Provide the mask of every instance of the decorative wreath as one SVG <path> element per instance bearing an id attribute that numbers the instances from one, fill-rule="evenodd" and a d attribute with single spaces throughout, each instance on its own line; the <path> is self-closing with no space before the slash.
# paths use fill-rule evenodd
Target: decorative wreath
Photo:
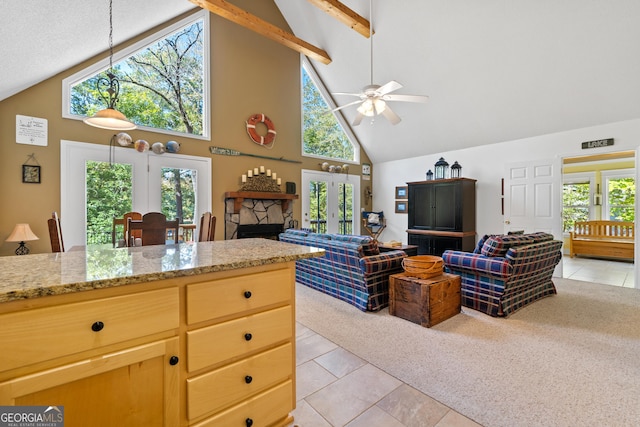
<path id="1" fill-rule="evenodd" d="M 250 116 L 246 123 L 247 131 L 252 141 L 259 145 L 264 146 L 269 146 L 275 142 L 276 134 L 275 128 L 272 121 L 264 114 L 255 114 Z M 262 123 L 266 126 L 268 130 L 266 136 L 259 135 L 256 130 L 256 123 Z"/>

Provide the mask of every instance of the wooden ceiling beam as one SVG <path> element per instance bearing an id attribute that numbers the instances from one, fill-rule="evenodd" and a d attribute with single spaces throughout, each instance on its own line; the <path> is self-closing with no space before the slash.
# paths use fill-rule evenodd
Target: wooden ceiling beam
<path id="1" fill-rule="evenodd" d="M 316 60 L 325 64 L 329 64 L 332 61 L 327 52 L 308 43 L 283 30 L 240 8 L 231 4 L 224 0 L 189 0 L 194 4 L 215 14 L 253 31 L 263 36 L 301 53 L 312 59 Z"/>
<path id="2" fill-rule="evenodd" d="M 309 2 L 348 26 L 367 38 L 370 38 L 370 24 L 369 20 L 363 17 L 348 7 L 338 0 L 308 0 Z"/>

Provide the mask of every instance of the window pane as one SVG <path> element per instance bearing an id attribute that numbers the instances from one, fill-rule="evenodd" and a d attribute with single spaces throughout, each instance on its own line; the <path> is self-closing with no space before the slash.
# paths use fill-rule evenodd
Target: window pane
<path id="1" fill-rule="evenodd" d="M 198 20 L 173 33 L 124 60 L 114 64 L 112 71 L 120 82 L 120 91 L 116 109 L 123 113 L 127 118 L 138 125 L 188 134 L 203 135 L 205 81 L 204 76 L 203 20 Z M 79 116 L 91 116 L 108 106 L 108 96 L 104 90 L 99 90 L 97 84 L 106 78 L 106 70 L 75 85 L 71 89 L 70 113 Z"/>
<path id="2" fill-rule="evenodd" d="M 180 218 L 181 223 L 186 224 L 193 224 L 196 200 L 195 198 L 196 190 L 197 174 L 195 170 L 188 169 L 168 168 L 161 168 L 161 185 L 162 213 L 169 219 Z"/>
<path id="3" fill-rule="evenodd" d="M 587 221 L 590 217 L 589 213 L 590 201 L 590 186 L 589 182 L 584 183 L 579 183 L 563 184 L 563 231 L 568 232 L 573 230 L 576 221 Z"/>
<path id="4" fill-rule="evenodd" d="M 111 243 L 111 236 L 114 216 L 120 218 L 127 212 L 132 211 L 132 165 L 124 164 L 93 161 L 87 161 L 86 166 L 86 191 L 87 245 Z"/>
<path id="5" fill-rule="evenodd" d="M 340 222 L 339 229 L 339 234 L 353 234 L 353 185 L 351 184 L 339 183 L 339 192 L 338 196 L 339 210 L 339 218 Z"/>
<path id="6" fill-rule="evenodd" d="M 311 181 L 310 184 L 310 224 L 313 231 L 317 233 L 326 233 L 327 211 L 327 183 L 320 181 Z"/>
<path id="7" fill-rule="evenodd" d="M 635 215 L 635 178 L 620 178 L 618 179 L 608 179 L 608 189 L 609 219 L 611 220 L 624 221 L 634 221 Z"/>
<path id="8" fill-rule="evenodd" d="M 317 155 L 342 160 L 355 160 L 355 150 L 353 145 L 347 137 L 313 81 L 303 67 L 302 72 L 303 112 L 303 148 L 305 154 Z"/>

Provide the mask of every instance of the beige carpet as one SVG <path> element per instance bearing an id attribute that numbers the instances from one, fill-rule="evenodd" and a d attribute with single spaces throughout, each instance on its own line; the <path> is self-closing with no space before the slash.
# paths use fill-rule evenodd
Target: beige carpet
<path id="1" fill-rule="evenodd" d="M 542 426 L 640 426 L 640 290 L 554 278 L 559 294 L 541 300 L 517 312 L 508 318 L 495 318 L 464 307 L 462 313 L 431 328 L 425 328 L 389 314 L 387 309 L 374 313 L 364 313 L 345 303 L 301 285 L 297 285 L 297 321 L 392 375 L 486 427 Z"/>

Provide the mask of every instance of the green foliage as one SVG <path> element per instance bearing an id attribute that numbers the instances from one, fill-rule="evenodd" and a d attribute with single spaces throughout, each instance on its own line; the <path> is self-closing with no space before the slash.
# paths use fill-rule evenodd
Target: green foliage
<path id="1" fill-rule="evenodd" d="M 350 142 L 336 118 L 331 112 L 325 101 L 312 80 L 303 68 L 302 73 L 303 101 L 303 148 L 305 153 L 343 160 L 354 160 L 355 156 L 353 144 Z"/>
<path id="2" fill-rule="evenodd" d="M 204 76 L 203 25 L 202 20 L 182 29 L 114 66 L 112 71 L 121 83 L 121 90 L 116 108 L 130 120 L 139 125 L 197 135 L 203 135 Z M 75 115 L 90 116 L 107 106 L 95 85 L 101 74 L 83 81 L 72 88 L 70 112 Z"/>
<path id="3" fill-rule="evenodd" d="M 622 178 L 620 179 L 612 179 L 608 181 L 608 199 L 610 215 L 609 220 L 625 221 L 634 221 L 635 217 L 635 178 Z"/>
<path id="4" fill-rule="evenodd" d="M 86 166 L 86 198 L 87 232 L 87 244 L 96 244 L 111 243 L 111 233 L 114 217 L 121 217 L 127 212 L 132 211 L 132 170 L 131 165 L 123 164 L 110 164 L 106 162 L 99 162 L 89 161 Z"/>
<path id="5" fill-rule="evenodd" d="M 565 184 L 563 186 L 563 208 L 562 212 L 563 224 L 563 231 L 567 232 L 573 230 L 576 221 L 585 221 L 589 220 L 589 208 L 590 202 L 589 198 L 590 192 L 589 183 Z"/>
<path id="6" fill-rule="evenodd" d="M 162 212 L 168 219 L 180 218 L 181 223 L 194 223 L 195 209 L 195 189 L 196 171 L 189 169 L 162 168 L 162 172 L 161 188 Z"/>
<path id="7" fill-rule="evenodd" d="M 326 231 L 327 209 L 327 183 L 320 181 L 311 181 L 309 194 L 310 200 L 310 220 L 312 228 L 315 232 L 322 232 Z"/>

